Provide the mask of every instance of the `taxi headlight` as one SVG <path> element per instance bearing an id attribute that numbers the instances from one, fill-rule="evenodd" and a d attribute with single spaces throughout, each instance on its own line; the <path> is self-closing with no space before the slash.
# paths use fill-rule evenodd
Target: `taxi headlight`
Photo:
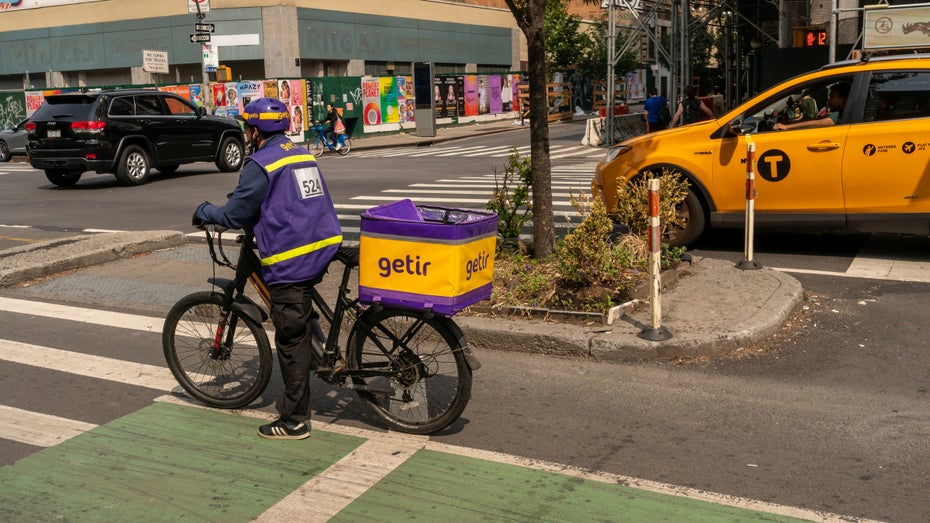
<path id="1" fill-rule="evenodd" d="M 618 157 L 631 151 L 632 147 L 628 145 L 618 145 L 611 148 L 607 151 L 604 163 L 610 163 Z"/>

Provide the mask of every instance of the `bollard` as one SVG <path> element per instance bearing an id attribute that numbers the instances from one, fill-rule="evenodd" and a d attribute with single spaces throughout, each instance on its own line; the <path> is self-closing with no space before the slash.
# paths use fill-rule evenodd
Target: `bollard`
<path id="1" fill-rule="evenodd" d="M 661 282 L 661 231 L 659 215 L 659 181 L 656 177 L 649 180 L 648 190 L 649 194 L 649 223 L 648 240 L 650 268 L 649 273 L 651 292 L 651 327 L 643 329 L 638 336 L 651 341 L 661 341 L 669 339 L 673 336 L 666 328 L 661 326 L 661 304 L 660 300 Z"/>
<path id="2" fill-rule="evenodd" d="M 754 202 L 756 194 L 754 169 L 755 161 L 755 144 L 751 141 L 747 144 L 746 165 L 746 201 L 744 225 L 744 259 L 737 263 L 736 267 L 743 270 L 752 270 L 759 269 L 763 266 L 753 261 L 754 227 Z"/>

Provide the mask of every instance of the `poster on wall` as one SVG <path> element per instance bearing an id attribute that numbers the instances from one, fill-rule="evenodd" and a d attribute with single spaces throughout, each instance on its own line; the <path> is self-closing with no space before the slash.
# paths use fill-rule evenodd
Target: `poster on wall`
<path id="1" fill-rule="evenodd" d="M 236 87 L 238 92 L 238 108 L 241 114 L 245 106 L 249 104 L 254 99 L 262 97 L 264 92 L 264 86 L 262 81 L 241 81 L 236 83 Z"/>
<path id="2" fill-rule="evenodd" d="M 478 110 L 479 114 L 488 114 L 490 110 L 489 76 L 485 75 L 478 75 Z"/>
<path id="3" fill-rule="evenodd" d="M 279 91 L 278 84 L 277 80 L 263 80 L 263 92 L 262 96 L 268 98 L 279 99 Z"/>
<path id="4" fill-rule="evenodd" d="M 397 77 L 379 77 L 380 91 L 380 103 L 382 118 L 382 123 L 395 123 L 399 122 Z"/>
<path id="5" fill-rule="evenodd" d="M 278 99 L 287 106 L 290 117 L 290 127 L 287 134 L 295 141 L 302 141 L 304 132 L 307 128 L 307 108 L 305 96 L 304 80 L 280 80 L 277 87 L 278 93 Z"/>
<path id="6" fill-rule="evenodd" d="M 513 105 L 514 96 L 512 84 L 513 82 L 512 75 L 503 75 L 501 78 L 501 86 L 500 90 L 501 102 L 501 112 L 509 112 L 514 110 L 514 103 Z"/>
<path id="7" fill-rule="evenodd" d="M 479 112 L 478 85 L 478 77 L 474 75 L 466 75 L 464 78 L 464 92 L 465 116 L 477 116 Z"/>
<path id="8" fill-rule="evenodd" d="M 489 112 L 492 114 L 499 114 L 503 112 L 502 105 L 502 81 L 500 75 L 492 75 L 488 77 L 489 107 Z"/>
<path id="9" fill-rule="evenodd" d="M 380 94 L 380 83 L 378 78 L 372 77 L 365 77 L 361 79 L 363 113 L 363 121 L 364 125 L 380 125 L 382 121 L 380 106 L 381 101 Z"/>
<path id="10" fill-rule="evenodd" d="M 25 93 L 25 101 L 27 118 L 37 111 L 40 106 L 44 103 L 44 93 L 41 91 L 29 91 Z"/>
<path id="11" fill-rule="evenodd" d="M 239 97 L 237 89 L 237 84 L 234 82 L 230 82 L 223 85 L 225 91 L 226 113 L 228 117 L 235 117 L 240 114 L 239 103 Z"/>
<path id="12" fill-rule="evenodd" d="M 439 77 L 435 79 L 434 88 L 436 118 L 454 118 L 458 116 L 458 108 L 456 90 L 456 77 Z"/>
<path id="13" fill-rule="evenodd" d="M 405 123 L 414 122 L 415 104 L 414 85 L 412 77 L 398 77 L 398 106 L 400 114 L 400 122 Z"/>
<path id="14" fill-rule="evenodd" d="M 213 113 L 217 116 L 227 116 L 227 98 L 225 85 L 221 83 L 219 84 L 211 84 L 211 89 L 213 105 Z"/>
<path id="15" fill-rule="evenodd" d="M 189 98 L 192 103 L 199 107 L 204 107 L 203 86 L 198 84 L 193 84 L 189 86 Z"/>

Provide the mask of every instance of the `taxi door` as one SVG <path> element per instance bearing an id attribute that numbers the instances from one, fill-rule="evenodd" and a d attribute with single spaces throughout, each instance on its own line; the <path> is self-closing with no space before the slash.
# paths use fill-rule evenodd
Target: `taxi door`
<path id="1" fill-rule="evenodd" d="M 757 193 L 754 205 L 757 213 L 798 214 L 844 214 L 844 204 L 841 172 L 846 135 L 849 129 L 848 124 L 827 127 L 795 129 L 783 131 L 771 131 L 723 139 L 715 162 L 714 181 L 717 211 L 723 213 L 736 213 L 745 209 L 746 157 L 747 144 L 751 141 L 756 145 L 755 184 Z"/>
<path id="2" fill-rule="evenodd" d="M 862 124 L 852 126 L 844 161 L 844 184 L 847 212 L 853 220 L 860 214 L 930 213 L 930 137 L 927 132 L 930 115 L 930 72 L 893 71 L 882 73 L 873 73 Z"/>

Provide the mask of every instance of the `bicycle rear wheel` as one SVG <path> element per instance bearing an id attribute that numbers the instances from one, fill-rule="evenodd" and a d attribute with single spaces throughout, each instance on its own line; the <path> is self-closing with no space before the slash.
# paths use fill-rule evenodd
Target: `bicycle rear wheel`
<path id="1" fill-rule="evenodd" d="M 343 156 L 349 153 L 351 149 L 351 139 L 347 136 L 342 144 L 342 149 L 341 147 L 338 151 L 339 155 Z"/>
<path id="2" fill-rule="evenodd" d="M 311 154 L 318 157 L 321 156 L 326 148 L 321 138 L 318 137 L 313 144 L 310 150 Z"/>
<path id="3" fill-rule="evenodd" d="M 269 340 L 261 325 L 239 311 L 223 311 L 223 294 L 205 291 L 187 295 L 174 305 L 166 317 L 162 340 L 166 362 L 177 381 L 188 394 L 209 406 L 219 408 L 239 408 L 251 403 L 263 392 L 269 382 L 273 365 Z"/>
<path id="4" fill-rule="evenodd" d="M 383 309 L 376 311 L 369 309 L 354 324 L 347 347 L 347 365 L 350 371 L 357 371 L 353 377 L 354 384 L 369 389 L 358 391 L 358 395 L 376 416 L 391 427 L 400 431 L 415 434 L 430 434 L 443 429 L 459 418 L 469 401 L 472 382 L 471 370 L 466 362 L 463 349 L 453 330 L 445 324 L 451 320 L 418 312 L 395 309 Z"/>

